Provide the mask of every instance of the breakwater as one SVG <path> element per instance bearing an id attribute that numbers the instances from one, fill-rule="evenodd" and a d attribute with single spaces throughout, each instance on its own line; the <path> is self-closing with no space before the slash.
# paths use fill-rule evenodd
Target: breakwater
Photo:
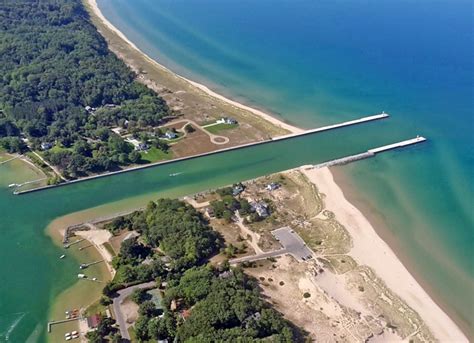
<path id="1" fill-rule="evenodd" d="M 410 139 L 387 145 L 376 148 L 369 149 L 368 151 L 358 154 L 348 156 L 332 160 L 315 165 L 314 164 L 314 168 L 320 168 L 346 164 L 356 161 L 368 158 L 374 157 L 376 154 L 395 149 L 406 147 L 417 144 L 422 143 L 426 141 L 426 137 L 417 136 L 416 138 Z"/>
<path id="2" fill-rule="evenodd" d="M 91 180 L 134 171 L 174 163 L 222 153 L 270 143 L 274 142 L 287 140 L 295 138 L 346 127 L 388 118 L 390 114 L 384 113 L 368 116 L 353 120 L 340 123 L 307 130 L 302 132 L 289 134 L 269 139 L 240 145 L 226 148 L 219 149 L 204 153 L 178 158 L 172 160 L 153 163 L 98 175 L 86 177 L 57 184 L 44 186 L 21 191 L 14 191 L 14 195 L 20 195 L 68 185 Z"/>

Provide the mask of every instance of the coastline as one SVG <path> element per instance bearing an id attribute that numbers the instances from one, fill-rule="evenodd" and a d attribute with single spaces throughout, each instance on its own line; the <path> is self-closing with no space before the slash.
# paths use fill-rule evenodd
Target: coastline
<path id="1" fill-rule="evenodd" d="M 468 341 L 459 328 L 426 292 L 410 273 L 395 254 L 390 246 L 382 239 L 366 217 L 347 200 L 341 187 L 334 180 L 334 176 L 329 169 L 325 173 L 326 188 L 339 199 L 345 206 L 339 206 L 341 211 L 348 211 L 357 215 L 357 221 L 370 229 L 371 238 L 376 245 L 378 251 L 385 257 L 383 266 L 385 267 L 389 264 L 397 270 L 396 274 L 385 271 L 381 264 L 377 266 L 378 258 L 370 259 L 368 254 L 359 251 L 354 253 L 361 263 L 371 266 L 390 288 L 403 298 L 410 306 L 416 310 L 438 339 L 451 339 Z M 180 76 L 160 64 L 144 53 L 104 17 L 97 5 L 96 0 L 85 0 L 89 7 L 100 20 L 111 30 L 124 40 L 128 45 L 142 54 L 145 58 L 158 67 L 189 83 L 206 94 L 232 105 L 251 112 L 274 124 L 294 133 L 303 130 L 276 119 L 268 114 L 224 97 L 211 90 L 206 86 Z M 349 232 L 362 240 L 363 237 L 357 236 L 357 232 L 348 228 Z M 371 245 L 367 251 L 378 256 Z M 401 288 L 402 281 L 407 284 L 405 288 Z M 375 268 L 369 262 L 375 263 Z M 385 264 L 387 258 L 390 262 Z M 423 303 L 417 301 L 421 299 Z"/>
<path id="2" fill-rule="evenodd" d="M 92 12 L 106 27 L 117 35 L 133 49 L 140 53 L 144 58 L 157 67 L 188 83 L 201 91 L 207 95 L 243 110 L 250 112 L 255 115 L 262 118 L 276 126 L 286 130 L 292 133 L 299 133 L 304 131 L 304 129 L 298 127 L 284 122 L 267 113 L 230 99 L 221 95 L 202 84 L 186 78 L 172 71 L 149 56 L 141 50 L 131 41 L 103 15 L 98 5 L 96 0 L 83 0 L 87 6 Z"/>
<path id="3" fill-rule="evenodd" d="M 332 172 L 327 168 L 309 170 L 301 169 L 303 172 L 318 189 L 322 193 L 326 194 L 325 203 L 328 209 L 334 212 L 340 223 L 345 226 L 353 241 L 353 246 L 349 254 L 360 264 L 369 266 L 385 282 L 386 286 L 403 299 L 411 308 L 415 310 L 436 338 L 441 341 L 467 342 L 468 338 L 461 329 L 433 299 L 414 277 L 397 256 L 390 245 L 382 238 L 366 216 L 346 198 L 343 190 L 335 180 Z"/>

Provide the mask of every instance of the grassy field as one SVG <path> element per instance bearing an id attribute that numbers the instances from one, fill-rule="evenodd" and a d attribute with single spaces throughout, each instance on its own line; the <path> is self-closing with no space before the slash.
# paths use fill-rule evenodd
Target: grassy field
<path id="1" fill-rule="evenodd" d="M 141 152 L 141 160 L 145 162 L 146 163 L 151 163 L 163 160 L 167 160 L 172 159 L 172 153 L 163 151 L 154 147 L 151 148 L 145 152 Z"/>
<path id="2" fill-rule="evenodd" d="M 239 124 L 230 124 L 220 123 L 222 124 L 218 124 L 207 127 L 204 129 L 213 134 L 217 134 L 222 131 L 227 130 L 234 129 L 239 127 Z"/>
<path id="3" fill-rule="evenodd" d="M 86 316 L 90 316 L 96 314 L 101 314 L 105 315 L 108 308 L 108 306 L 105 306 L 100 303 L 100 300 L 99 300 L 89 306 L 86 310 L 84 314 Z"/>

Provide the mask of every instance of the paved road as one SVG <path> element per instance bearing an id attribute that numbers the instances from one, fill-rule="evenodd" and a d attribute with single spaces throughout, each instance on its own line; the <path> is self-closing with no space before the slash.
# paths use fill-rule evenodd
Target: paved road
<path id="1" fill-rule="evenodd" d="M 127 327 L 125 319 L 121 310 L 121 305 L 126 298 L 136 289 L 150 288 L 156 286 L 156 281 L 151 281 L 153 282 L 149 282 L 136 285 L 123 289 L 117 292 L 119 296 L 113 299 L 113 307 L 116 321 L 119 326 L 120 332 L 123 339 L 130 341 L 130 336 Z"/>
<path id="2" fill-rule="evenodd" d="M 248 256 L 243 257 L 230 260 L 229 261 L 230 264 L 235 264 L 245 262 L 251 262 L 263 259 L 280 256 L 285 254 L 288 253 L 287 249 L 281 249 L 273 251 L 261 253 L 259 254 Z"/>
<path id="3" fill-rule="evenodd" d="M 300 262 L 309 259 L 313 257 L 313 253 L 306 245 L 302 238 L 295 232 L 289 227 L 284 227 L 279 229 L 272 231 L 272 233 L 275 237 L 281 244 L 283 247 L 282 249 L 276 250 L 269 252 L 260 253 L 255 255 L 249 256 L 233 259 L 228 262 L 231 264 L 235 264 L 245 262 L 250 262 L 268 258 L 280 256 L 286 254 L 291 254 L 294 258 Z"/>

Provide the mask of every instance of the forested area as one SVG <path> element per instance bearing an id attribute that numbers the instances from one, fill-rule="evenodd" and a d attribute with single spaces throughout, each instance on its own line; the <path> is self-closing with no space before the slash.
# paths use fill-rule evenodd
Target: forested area
<path id="1" fill-rule="evenodd" d="M 135 326 L 137 338 L 144 342 L 151 339 L 171 341 L 176 338 L 178 342 L 252 342 L 262 340 L 274 342 L 294 342 L 295 338 L 291 327 L 279 314 L 265 303 L 260 296 L 256 282 L 243 273 L 240 269 L 230 269 L 226 267 L 215 269 L 210 266 L 203 266 L 189 269 L 180 277 L 170 281 L 163 298 L 164 310 L 158 312 L 148 300 L 140 303 L 140 316 Z"/>
<path id="2" fill-rule="evenodd" d="M 97 172 L 114 169 L 137 160 L 127 143 L 117 143 L 122 139 L 108 130 L 112 126 L 126 125 L 132 127 L 156 126 L 169 111 L 165 101 L 145 86 L 135 81 L 135 74 L 109 50 L 104 39 L 92 24 L 80 0 L 45 0 L 39 1 L 17 0 L 8 0 L 0 2 L 0 144 L 9 151 L 25 149 L 18 141 L 24 135 L 33 149 L 39 149 L 41 143 L 50 143 L 62 148 L 50 151 L 46 158 L 63 169 L 70 176 L 74 177 L 90 171 Z M 98 110 L 86 111 L 87 106 Z"/>
<path id="3" fill-rule="evenodd" d="M 132 298 L 139 304 L 139 317 L 135 325 L 135 332 L 138 340 L 142 342 L 161 340 L 184 342 L 208 342 L 255 341 L 292 342 L 297 341 L 294 328 L 261 298 L 256 280 L 249 277 L 239 268 L 231 268 L 227 262 L 221 263 L 218 268 L 208 264 L 208 259 L 224 247 L 222 240 L 197 210 L 180 200 L 161 199 L 156 202 L 150 202 L 145 209 L 126 216 L 118 217 L 105 227 L 115 234 L 123 230 L 133 230 L 141 234 L 139 238 L 133 238 L 123 241 L 119 255 L 114 258 L 114 266 L 118 269 L 114 280 L 105 287 L 103 303 L 110 303 L 109 297 L 113 297 L 116 290 L 135 283 L 156 280 L 158 286 L 164 285 L 162 305 L 158 309 L 143 290 L 137 291 Z"/>

